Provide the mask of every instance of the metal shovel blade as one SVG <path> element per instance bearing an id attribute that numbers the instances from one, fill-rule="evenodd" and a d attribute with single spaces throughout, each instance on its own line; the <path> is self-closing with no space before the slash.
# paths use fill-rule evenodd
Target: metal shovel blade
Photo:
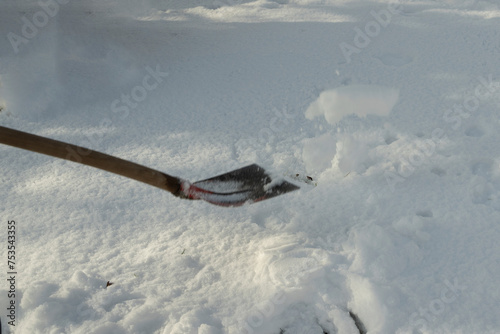
<path id="1" fill-rule="evenodd" d="M 292 191 L 299 189 L 299 187 L 282 179 L 273 180 L 265 170 L 256 164 L 253 164 L 242 168 L 204 180 L 198 181 L 191 184 L 186 181 L 180 186 L 184 196 L 190 199 L 201 199 L 213 204 L 223 206 L 240 206 L 246 203 L 251 203 L 261 201 L 267 199 Z"/>

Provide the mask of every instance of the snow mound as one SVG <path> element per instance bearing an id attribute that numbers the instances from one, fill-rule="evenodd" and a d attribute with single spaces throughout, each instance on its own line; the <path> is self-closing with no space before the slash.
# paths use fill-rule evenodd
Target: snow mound
<path id="1" fill-rule="evenodd" d="M 354 114 L 361 117 L 365 117 L 370 114 L 381 116 L 387 116 L 398 101 L 399 93 L 398 89 L 375 85 L 352 85 L 340 87 L 322 92 L 318 98 L 308 108 L 305 114 L 306 118 L 310 120 L 318 116 L 324 115 L 327 122 L 332 125 L 336 124 L 345 116 Z"/>
<path id="2" fill-rule="evenodd" d="M 353 172 L 359 174 L 364 174 L 371 168 L 382 168 L 382 164 L 389 159 L 388 155 L 390 154 L 391 150 L 384 140 L 386 129 L 375 129 L 368 131 L 355 131 L 352 133 L 335 133 L 335 131 L 330 131 L 317 137 L 305 139 L 302 153 L 302 157 L 308 172 L 313 173 L 321 173 L 334 168 L 343 175 Z"/>

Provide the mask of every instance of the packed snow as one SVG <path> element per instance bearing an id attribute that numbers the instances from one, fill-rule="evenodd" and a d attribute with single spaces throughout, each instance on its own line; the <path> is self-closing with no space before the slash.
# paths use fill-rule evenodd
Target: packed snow
<path id="1" fill-rule="evenodd" d="M 318 116 L 323 115 L 328 123 L 335 126 L 344 116 L 354 114 L 361 117 L 365 117 L 370 114 L 374 115 L 385 116 L 389 114 L 396 103 L 398 98 L 398 90 L 383 87 L 370 85 L 349 85 L 322 92 L 317 100 L 310 105 L 305 114 L 306 118 L 311 120 Z"/>
<path id="2" fill-rule="evenodd" d="M 83 146 L 197 182 L 256 162 L 275 176 L 302 186 L 300 190 L 239 208 L 218 207 L 203 201 L 189 201 L 141 183 L 75 163 L 0 145 L 1 272 L 0 299 L 2 333 L 197 334 L 500 333 L 500 230 L 500 4 L 493 0 L 411 1 L 288 0 L 6 1 L 0 3 L 0 125 Z M 10 297 L 7 230 L 11 220 L 16 225 L 15 297 Z M 12 301 L 16 316 L 8 318 Z"/>

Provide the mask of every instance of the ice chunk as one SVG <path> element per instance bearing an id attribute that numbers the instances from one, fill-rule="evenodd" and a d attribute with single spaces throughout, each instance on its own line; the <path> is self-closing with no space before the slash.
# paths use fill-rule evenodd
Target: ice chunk
<path id="1" fill-rule="evenodd" d="M 350 86 L 344 86 L 322 92 L 318 98 L 308 108 L 305 115 L 308 120 L 323 115 L 328 123 L 334 125 L 340 121 L 344 116 L 354 114 L 364 118 L 369 114 L 381 116 L 387 116 L 398 101 L 399 93 L 398 89 L 375 85 L 352 85 Z"/>

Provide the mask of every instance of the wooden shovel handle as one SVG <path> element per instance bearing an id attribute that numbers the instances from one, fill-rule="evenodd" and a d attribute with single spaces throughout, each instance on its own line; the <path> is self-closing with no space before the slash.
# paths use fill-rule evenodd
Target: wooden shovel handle
<path id="1" fill-rule="evenodd" d="M 0 143 L 40 153 L 90 166 L 142 182 L 168 191 L 177 196 L 183 196 L 180 188 L 182 180 L 150 168 L 128 161 L 82 147 L 12 129 L 0 126 Z"/>

